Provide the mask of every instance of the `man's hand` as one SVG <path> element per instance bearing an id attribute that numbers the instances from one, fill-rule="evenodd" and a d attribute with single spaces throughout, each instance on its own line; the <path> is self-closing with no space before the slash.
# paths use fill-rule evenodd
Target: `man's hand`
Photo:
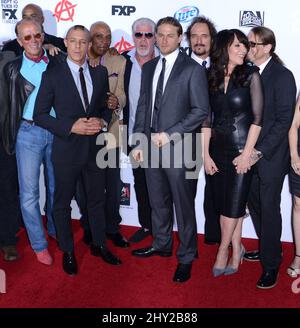
<path id="1" fill-rule="evenodd" d="M 170 142 L 169 135 L 167 133 L 163 132 L 159 133 L 151 134 L 151 139 L 154 144 L 158 147 L 162 147 L 168 143 Z"/>
<path id="2" fill-rule="evenodd" d="M 100 118 L 93 117 L 91 118 L 81 118 L 76 121 L 73 125 L 71 130 L 71 134 L 72 133 L 80 135 L 94 135 L 99 132 L 100 132 L 103 126 L 103 123 Z"/>
<path id="3" fill-rule="evenodd" d="M 118 108 L 119 106 L 118 98 L 112 93 L 110 92 L 107 93 L 108 97 L 107 102 L 107 107 L 112 110 L 114 110 Z"/>
<path id="4" fill-rule="evenodd" d="M 132 151 L 132 155 L 135 161 L 138 162 L 143 162 L 143 151 L 139 149 L 133 149 Z"/>
<path id="5" fill-rule="evenodd" d="M 57 55 L 60 51 L 61 53 L 61 49 L 51 44 L 44 44 L 43 47 L 47 50 L 48 50 L 50 55 L 53 56 Z"/>
<path id="6" fill-rule="evenodd" d="M 114 56 L 119 55 L 119 54 L 116 48 L 112 47 L 111 48 L 110 47 L 108 51 L 109 55 Z"/>

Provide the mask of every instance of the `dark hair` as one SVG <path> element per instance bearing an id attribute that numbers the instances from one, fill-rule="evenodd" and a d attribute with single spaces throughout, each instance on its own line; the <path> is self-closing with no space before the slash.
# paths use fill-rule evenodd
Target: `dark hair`
<path id="1" fill-rule="evenodd" d="M 174 26 L 178 28 L 177 29 L 178 36 L 182 35 L 183 33 L 182 25 L 180 23 L 176 18 L 169 16 L 162 18 L 158 21 L 156 25 L 155 32 L 157 32 L 159 26 L 165 24 L 169 24 Z"/>
<path id="2" fill-rule="evenodd" d="M 209 31 L 212 41 L 212 45 L 213 45 L 215 37 L 216 37 L 217 31 L 214 24 L 211 20 L 204 16 L 198 16 L 193 19 L 191 23 L 188 27 L 185 33 L 187 38 L 190 44 L 191 31 L 194 25 L 199 23 L 202 24 L 206 24 L 208 27 Z"/>
<path id="3" fill-rule="evenodd" d="M 220 85 L 224 83 L 224 76 L 227 72 L 228 65 L 229 61 L 228 48 L 234 41 L 235 35 L 240 42 L 245 45 L 248 52 L 249 50 L 249 45 L 248 40 L 245 34 L 241 31 L 237 29 L 226 29 L 217 33 L 212 51 L 211 52 L 211 65 L 208 74 L 209 87 L 211 91 L 215 92 L 219 90 Z M 232 74 L 232 79 L 235 86 L 241 86 L 247 79 L 249 70 L 247 64 L 236 66 Z"/>
<path id="4" fill-rule="evenodd" d="M 275 52 L 276 44 L 276 40 L 274 32 L 270 29 L 266 27 L 260 26 L 258 26 L 253 28 L 249 31 L 251 32 L 256 36 L 258 36 L 263 44 L 266 45 L 270 44 L 271 46 L 270 54 L 275 61 L 283 65 L 284 65 L 283 61 L 280 58 Z"/>
<path id="5" fill-rule="evenodd" d="M 88 41 L 92 40 L 91 39 L 90 31 L 84 26 L 82 25 L 75 25 L 70 28 L 69 29 L 66 34 L 66 38 L 68 38 L 68 34 L 69 35 L 71 31 L 76 30 L 80 30 L 85 32 L 88 37 Z"/>

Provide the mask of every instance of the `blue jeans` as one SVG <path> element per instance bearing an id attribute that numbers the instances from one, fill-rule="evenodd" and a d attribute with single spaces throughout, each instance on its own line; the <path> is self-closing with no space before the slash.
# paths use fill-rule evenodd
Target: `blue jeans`
<path id="1" fill-rule="evenodd" d="M 45 165 L 44 172 L 46 174 L 47 204 L 47 226 L 48 234 L 54 236 L 56 235 L 52 213 L 54 194 L 54 176 L 53 167 L 51 159 L 53 136 L 50 132 L 40 127 L 31 124 L 25 121 L 22 121 L 18 132 L 16 144 L 16 151 L 18 174 L 21 210 L 24 222 L 32 248 L 35 252 L 39 252 L 47 248 L 48 244 L 45 236 L 40 209 L 39 198 L 39 188 L 40 168 L 42 163 Z"/>

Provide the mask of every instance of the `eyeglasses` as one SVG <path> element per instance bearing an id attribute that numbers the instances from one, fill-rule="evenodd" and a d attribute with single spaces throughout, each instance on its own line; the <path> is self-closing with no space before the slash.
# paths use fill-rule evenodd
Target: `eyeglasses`
<path id="1" fill-rule="evenodd" d="M 27 35 L 22 38 L 26 41 L 30 41 L 33 37 L 35 40 L 40 40 L 42 37 L 42 33 L 38 33 L 34 35 Z"/>
<path id="2" fill-rule="evenodd" d="M 137 32 L 133 35 L 136 36 L 134 37 L 138 39 L 143 37 L 143 36 L 148 39 L 151 39 L 153 37 L 153 33 L 149 32 L 143 33 L 145 32 Z"/>
<path id="3" fill-rule="evenodd" d="M 265 43 L 261 42 L 257 42 L 249 41 L 249 46 L 252 48 L 256 47 L 258 45 L 265 45 Z"/>

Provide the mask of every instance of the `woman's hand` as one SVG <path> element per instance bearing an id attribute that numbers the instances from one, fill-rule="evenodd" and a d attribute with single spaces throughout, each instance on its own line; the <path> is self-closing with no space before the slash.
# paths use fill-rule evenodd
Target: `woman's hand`
<path id="1" fill-rule="evenodd" d="M 211 175 L 213 175 L 219 171 L 219 170 L 212 158 L 208 155 L 207 154 L 204 158 L 204 166 L 206 174 Z"/>
<path id="2" fill-rule="evenodd" d="M 297 155 L 296 157 L 292 157 L 291 160 L 291 165 L 294 171 L 297 175 L 300 175 L 300 157 Z"/>
<path id="3" fill-rule="evenodd" d="M 247 173 L 247 171 L 251 169 L 251 155 L 247 155 L 242 153 L 242 154 L 236 157 L 232 162 L 235 167 L 238 174 L 242 174 Z"/>

